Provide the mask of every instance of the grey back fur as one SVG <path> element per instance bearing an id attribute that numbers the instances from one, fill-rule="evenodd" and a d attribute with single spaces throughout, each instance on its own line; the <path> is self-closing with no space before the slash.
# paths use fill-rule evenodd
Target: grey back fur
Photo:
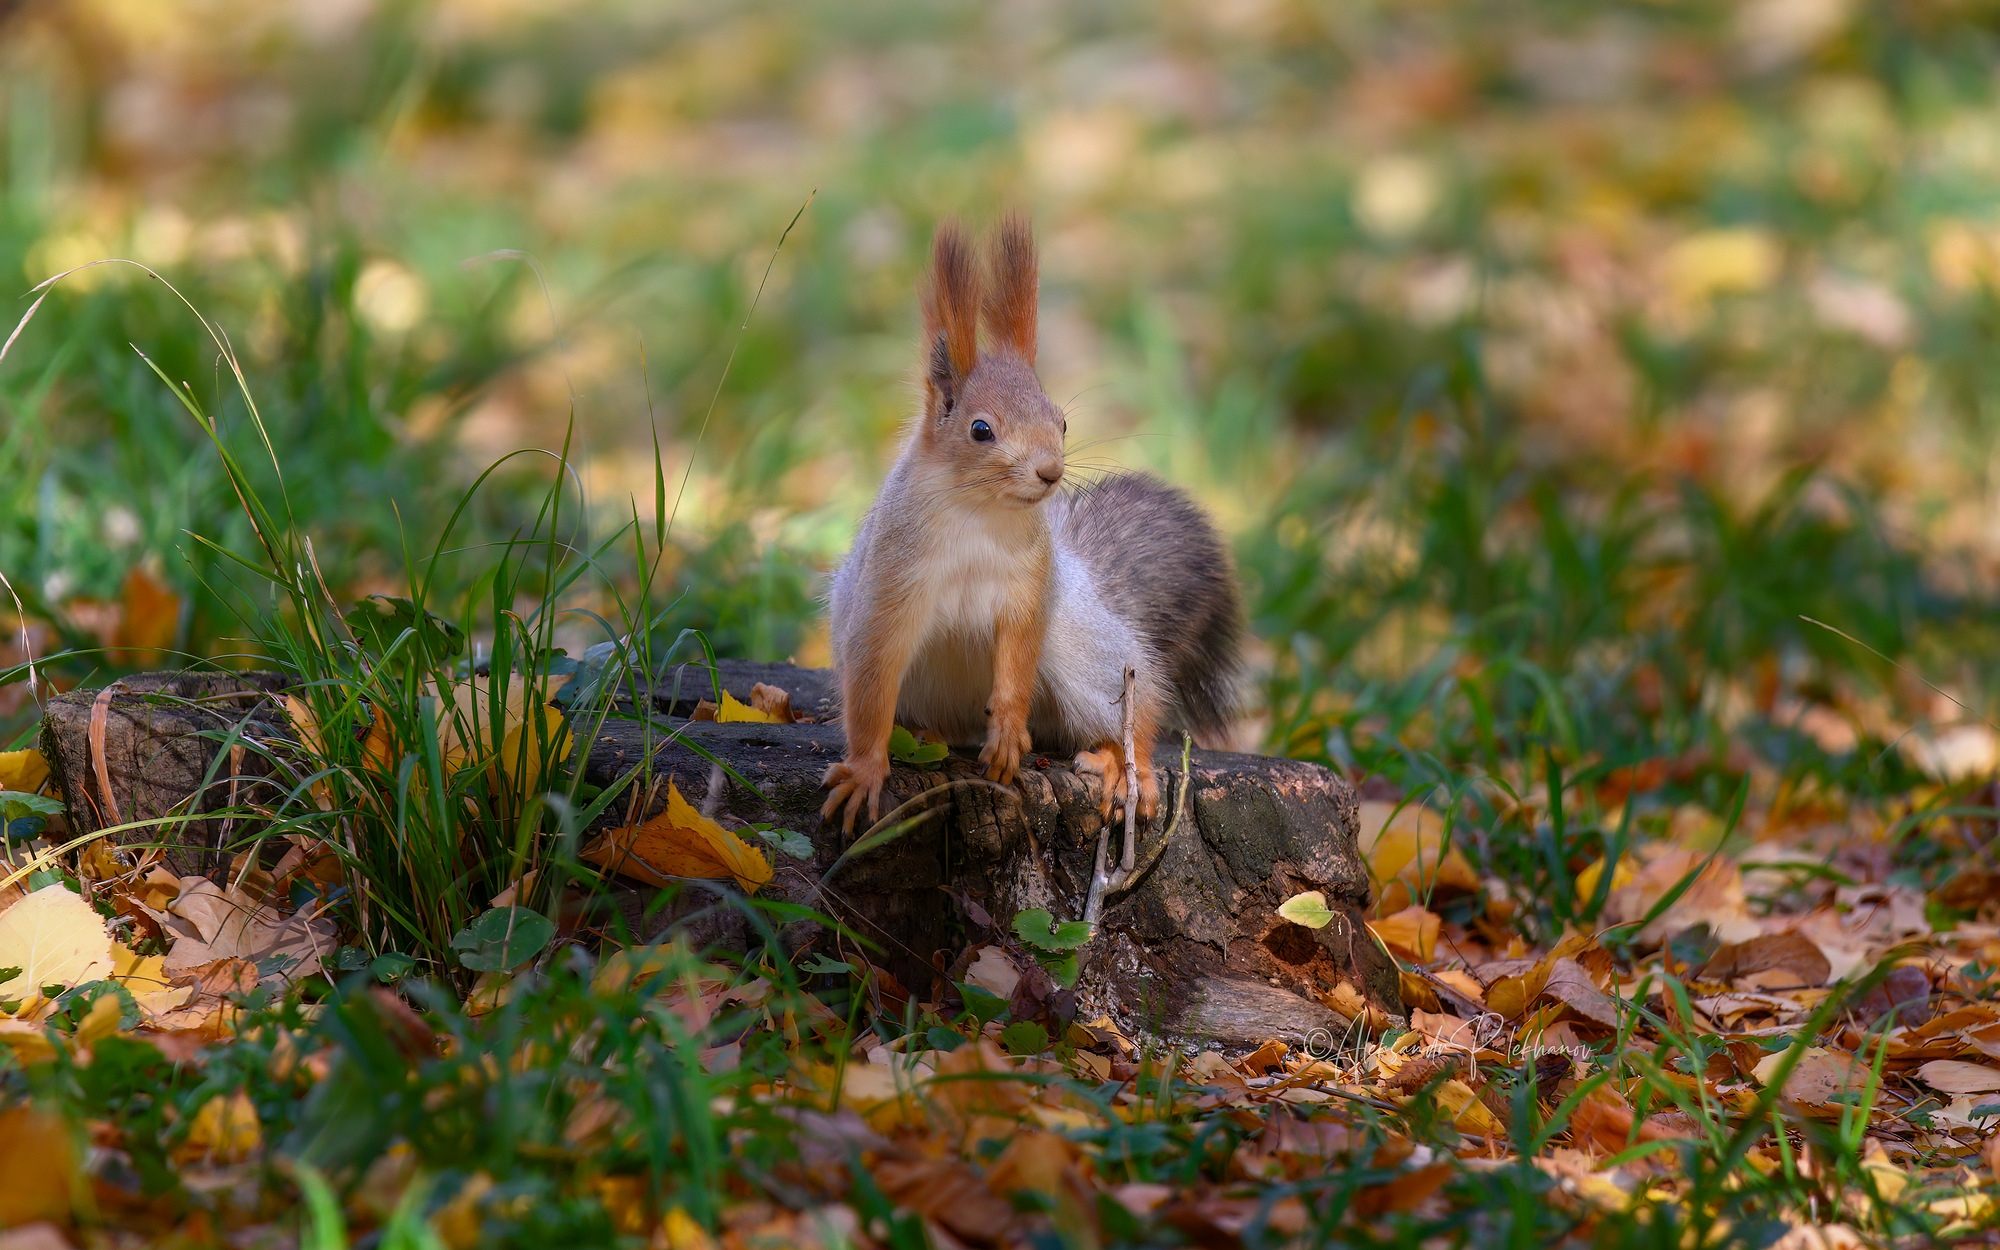
<path id="1" fill-rule="evenodd" d="M 1091 569 L 1096 587 L 1108 607 L 1138 633 L 1174 694 L 1179 721 L 1206 745 L 1220 745 L 1239 704 L 1245 630 L 1241 597 L 1228 553 L 1206 514 L 1181 491 L 1149 474 L 1123 471 L 1057 495 L 1047 504 L 1057 542 L 1078 554 Z"/>

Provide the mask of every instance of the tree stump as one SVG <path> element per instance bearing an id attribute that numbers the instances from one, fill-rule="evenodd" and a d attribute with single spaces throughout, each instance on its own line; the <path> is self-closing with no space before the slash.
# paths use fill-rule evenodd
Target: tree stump
<path id="1" fill-rule="evenodd" d="M 114 683 L 104 708 L 103 752 L 108 794 L 99 780 L 89 731 L 100 690 L 77 690 L 55 695 L 46 706 L 42 735 L 44 754 L 65 797 L 72 833 L 85 834 L 130 823 L 196 815 L 253 801 L 269 802 L 273 794 L 257 782 L 267 771 L 256 751 L 240 750 L 218 763 L 225 735 L 240 723 L 245 734 L 267 739 L 291 736 L 286 716 L 270 695 L 287 687 L 287 678 L 275 672 L 187 672 L 140 673 Z M 162 862 L 178 875 L 212 875 L 229 862 L 224 849 L 246 832 L 241 823 L 222 816 L 123 831 L 111 835 L 121 846 L 165 845 Z"/>
<path id="2" fill-rule="evenodd" d="M 1003 789 L 979 782 L 977 760 L 955 753 L 930 769 L 897 765 L 887 783 L 884 809 L 929 794 L 927 823 L 827 874 L 848 844 L 838 829 L 820 826 L 821 775 L 843 752 L 828 671 L 725 661 L 719 666 L 723 687 L 744 702 L 759 681 L 786 689 L 795 712 L 821 722 L 786 725 L 689 721 L 695 702 L 713 691 L 708 670 L 693 666 L 636 681 L 647 716 L 604 721 L 583 762 L 586 781 L 606 786 L 641 768 L 641 781 L 597 823 L 603 828 L 651 815 L 664 806 L 667 779 L 694 805 L 807 834 L 814 849 L 809 860 L 781 855 L 761 897 L 811 907 L 872 942 L 869 958 L 920 996 L 949 974 L 968 943 L 1007 934 L 1014 914 L 1039 907 L 1061 922 L 1083 915 L 1102 821 L 1089 789 L 1065 758 L 1030 754 L 1017 785 Z M 1162 742 L 1155 756 L 1163 796 L 1159 819 L 1139 829 L 1139 879 L 1107 902 L 1066 1009 L 1085 1021 L 1108 1016 L 1129 1034 L 1205 1044 L 1246 1045 L 1344 1033 L 1350 1022 L 1319 1000 L 1343 980 L 1392 1017 L 1402 1012 L 1397 971 L 1362 923 L 1371 885 L 1356 839 L 1357 799 L 1345 781 L 1320 766 L 1210 750 L 1192 752 L 1183 811 L 1173 816 L 1183 785 L 1179 744 Z M 111 701 L 105 741 L 114 797 L 125 820 L 165 813 L 197 792 L 216 755 L 213 731 L 246 703 L 281 722 L 272 700 L 244 695 L 282 687 L 276 675 L 151 674 L 127 680 Z M 749 949 L 753 926 L 740 909 L 709 906 L 734 886 L 693 885 L 653 910 L 659 891 L 634 888 L 623 902 L 634 931 L 649 938 L 678 925 L 693 941 Z M 44 735 L 78 832 L 105 827 L 87 739 L 94 692 L 79 691 L 52 700 Z M 184 826 L 185 862 L 215 866 L 225 860 L 220 820 Z M 1335 918 L 1316 930 L 1279 918 L 1279 904 L 1309 889 L 1322 892 Z M 783 935 L 794 946 L 827 931 L 802 921 Z M 212 811 L 226 800 L 213 782 L 192 808 Z M 750 787 L 728 780 L 696 747 L 726 762 Z"/>

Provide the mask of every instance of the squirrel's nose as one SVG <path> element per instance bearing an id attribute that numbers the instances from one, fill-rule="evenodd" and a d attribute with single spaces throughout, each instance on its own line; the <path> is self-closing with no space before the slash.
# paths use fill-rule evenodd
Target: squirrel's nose
<path id="1" fill-rule="evenodd" d="M 1064 471 L 1062 461 L 1054 459 L 1039 461 L 1035 466 L 1037 476 L 1045 483 L 1052 486 L 1060 482 Z"/>

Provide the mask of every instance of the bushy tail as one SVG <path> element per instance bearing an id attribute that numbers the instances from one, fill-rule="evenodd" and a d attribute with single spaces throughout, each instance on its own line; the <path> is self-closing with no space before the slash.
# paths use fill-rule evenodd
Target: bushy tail
<path id="1" fill-rule="evenodd" d="M 1206 513 L 1183 493 L 1149 474 L 1117 472 L 1070 494 L 1061 524 L 1062 541 L 1086 561 L 1109 608 L 1134 627 L 1158 661 L 1175 694 L 1179 721 L 1204 746 L 1226 745 L 1229 728 L 1240 704 L 1245 629 L 1241 596 L 1228 553 Z"/>

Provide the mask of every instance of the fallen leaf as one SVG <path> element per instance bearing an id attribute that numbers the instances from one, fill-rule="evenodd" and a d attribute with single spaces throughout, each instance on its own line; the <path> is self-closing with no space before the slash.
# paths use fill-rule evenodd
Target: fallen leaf
<path id="1" fill-rule="evenodd" d="M 798 722 L 799 718 L 792 708 L 789 693 L 782 688 L 764 683 L 757 683 L 752 687 L 750 702 L 751 707 L 772 717 L 774 723 L 786 724 Z"/>
<path id="2" fill-rule="evenodd" d="M 184 1161 L 198 1159 L 214 1164 L 230 1164 L 246 1162 L 261 1150 L 262 1143 L 261 1127 L 255 1106 L 247 1093 L 240 1089 L 228 1094 L 217 1094 L 204 1103 L 194 1115 L 187 1137 L 178 1153 Z"/>
<path id="3" fill-rule="evenodd" d="M 1473 893 L 1479 889 L 1479 878 L 1457 845 L 1446 846 L 1444 817 L 1426 806 L 1370 801 L 1358 805 L 1358 842 L 1366 851 L 1371 873 L 1384 888 L 1382 906 L 1395 909 L 1442 889 Z M 1391 882 L 1401 882 L 1400 898 L 1392 900 L 1387 886 Z"/>
<path id="4" fill-rule="evenodd" d="M 1870 1078 L 1870 1068 L 1847 1052 L 1823 1047 L 1809 1047 L 1785 1079 L 1782 1092 L 1786 1099 L 1808 1105 L 1829 1104 L 1836 1095 L 1855 1093 L 1864 1089 Z M 1778 1052 L 1767 1056 L 1755 1066 L 1752 1075 L 1761 1085 L 1769 1086 L 1787 1052 Z"/>
<path id="5" fill-rule="evenodd" d="M 1693 878 L 1677 899 L 1634 936 L 1640 946 L 1657 946 L 1671 935 L 1697 925 L 1706 925 L 1711 933 L 1724 942 L 1743 942 L 1757 935 L 1761 929 L 1749 913 L 1739 870 L 1726 859 L 1683 848 L 1668 848 L 1637 870 L 1629 883 L 1610 892 L 1604 914 L 1611 923 L 1630 924 L 1642 920 L 1687 877 Z"/>
<path id="6" fill-rule="evenodd" d="M 9 1228 L 44 1220 L 67 1224 L 72 1220 L 74 1200 L 81 1193 L 69 1127 L 61 1118 L 24 1104 L 0 1112 L 0 1228 Z"/>
<path id="7" fill-rule="evenodd" d="M 1019 984 L 1022 974 L 1014 962 L 997 946 L 988 945 L 980 949 L 978 955 L 968 966 L 962 980 L 1004 1000 L 1010 1000 Z"/>
<path id="8" fill-rule="evenodd" d="M 0 971 L 18 968 L 17 972 L 0 980 L 0 997 L 23 1000 L 17 1015 L 28 1017 L 46 1001 L 40 992 L 44 986 L 71 986 L 104 978 L 113 970 L 112 945 L 104 920 L 81 897 L 61 884 L 51 884 L 24 896 L 0 914 Z"/>
<path id="9" fill-rule="evenodd" d="M 0 753 L 0 791 L 31 793 L 38 792 L 46 781 L 50 772 L 47 762 L 38 750 L 25 749 Z"/>
<path id="10" fill-rule="evenodd" d="M 1014 1221 L 1013 1206 L 993 1193 L 978 1175 L 964 1164 L 953 1161 L 918 1157 L 885 1159 L 871 1170 L 877 1185 L 892 1202 L 923 1214 L 958 1236 L 984 1244 L 999 1241 Z"/>
<path id="11" fill-rule="evenodd" d="M 1282 919 L 1310 928 L 1322 928 L 1333 919 L 1334 914 L 1321 891 L 1306 891 L 1288 898 L 1277 908 L 1277 913 Z"/>
<path id="12" fill-rule="evenodd" d="M 1953 1094 L 2000 1092 L 2000 1069 L 1981 1064 L 1955 1060 L 1935 1060 L 1920 1065 L 1917 1070 L 1919 1077 L 1927 1084 L 1941 1092 Z"/>
<path id="13" fill-rule="evenodd" d="M 722 723 L 789 723 L 770 712 L 743 703 L 724 690 L 721 702 L 716 711 L 715 720 Z M 786 699 L 787 711 L 790 702 Z"/>
<path id="14" fill-rule="evenodd" d="M 1391 915 L 1369 922 L 1369 927 L 1392 952 L 1407 960 L 1418 963 L 1427 963 L 1431 961 L 1442 924 L 1440 917 L 1423 907 L 1412 904 Z"/>
<path id="15" fill-rule="evenodd" d="M 179 627 L 180 598 L 141 565 L 135 565 L 128 571 L 121 588 L 121 613 L 111 639 L 114 648 L 110 658 L 114 664 L 137 666 L 153 663 L 173 642 Z"/>
<path id="16" fill-rule="evenodd" d="M 1754 989 L 1773 990 L 1826 984 L 1831 974 L 1831 963 L 1815 943 L 1792 929 L 1781 933 L 1761 935 L 1745 941 L 1721 946 L 1695 974 L 1707 980 L 1730 981 L 1774 972 L 1785 974 L 1789 982 L 1760 977 Z"/>
<path id="17" fill-rule="evenodd" d="M 746 893 L 753 893 L 772 878 L 771 862 L 735 835 L 688 804 L 670 780 L 666 810 L 645 822 L 604 832 L 581 855 L 586 861 L 661 887 L 678 878 L 707 879 L 733 878 Z"/>

